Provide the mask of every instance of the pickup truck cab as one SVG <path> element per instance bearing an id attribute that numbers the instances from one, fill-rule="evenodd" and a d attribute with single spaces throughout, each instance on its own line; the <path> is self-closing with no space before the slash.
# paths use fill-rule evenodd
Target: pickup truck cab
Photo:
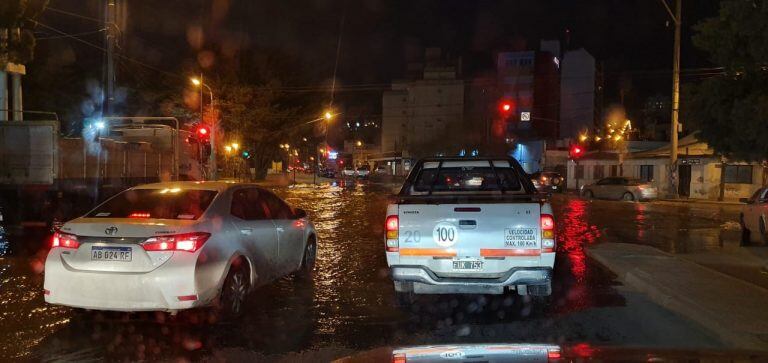
<path id="1" fill-rule="evenodd" d="M 501 158 L 440 158 L 420 160 L 406 179 L 399 193 L 388 206 L 385 224 L 385 245 L 387 261 L 398 297 L 410 299 L 415 294 L 447 294 L 459 293 L 500 294 L 513 290 L 522 295 L 547 296 L 551 294 L 551 280 L 555 257 L 555 230 L 551 206 L 539 198 L 531 181 L 515 159 Z"/>

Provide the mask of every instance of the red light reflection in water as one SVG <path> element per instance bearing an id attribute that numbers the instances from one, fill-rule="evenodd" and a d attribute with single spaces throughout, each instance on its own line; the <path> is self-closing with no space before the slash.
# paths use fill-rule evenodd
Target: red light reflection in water
<path id="1" fill-rule="evenodd" d="M 646 219 L 645 213 L 647 206 L 641 203 L 634 203 L 635 216 L 634 221 L 635 219 L 637 234 L 637 238 L 638 242 L 644 242 L 646 235 L 646 227 L 645 223 Z"/>
<path id="2" fill-rule="evenodd" d="M 573 198 L 568 200 L 564 208 L 563 212 L 559 217 L 557 224 L 559 226 L 557 235 L 559 251 L 566 253 L 570 262 L 572 274 L 579 284 L 584 281 L 586 270 L 586 256 L 584 252 L 585 245 L 593 244 L 600 235 L 600 232 L 595 225 L 590 225 L 586 219 L 586 209 L 589 202 L 579 199 Z"/>

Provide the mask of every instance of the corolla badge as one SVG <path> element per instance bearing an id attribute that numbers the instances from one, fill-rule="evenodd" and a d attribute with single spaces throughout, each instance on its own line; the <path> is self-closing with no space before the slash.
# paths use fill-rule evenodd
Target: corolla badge
<path id="1" fill-rule="evenodd" d="M 105 234 L 109 235 L 113 235 L 117 233 L 118 232 L 118 228 L 114 226 L 112 226 L 105 229 Z"/>

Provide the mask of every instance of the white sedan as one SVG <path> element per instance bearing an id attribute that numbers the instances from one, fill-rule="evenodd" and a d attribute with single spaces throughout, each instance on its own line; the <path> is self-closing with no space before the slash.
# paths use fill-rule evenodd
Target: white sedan
<path id="1" fill-rule="evenodd" d="M 273 193 L 253 185 L 221 182 L 169 182 L 133 187 L 111 198 L 84 216 L 65 223 L 55 234 L 45 264 L 44 297 L 47 303 L 97 310 L 132 311 L 176 311 L 190 308 L 215 305 L 227 316 L 240 316 L 249 291 L 292 273 L 309 278 L 314 268 L 317 248 L 315 229 L 303 210 L 292 208 Z"/>
<path id="2" fill-rule="evenodd" d="M 740 217 L 740 222 L 743 232 L 742 237 L 743 243 L 748 244 L 752 242 L 768 243 L 768 188 L 759 188 L 749 199 L 740 199 L 746 204 L 742 209 Z"/>

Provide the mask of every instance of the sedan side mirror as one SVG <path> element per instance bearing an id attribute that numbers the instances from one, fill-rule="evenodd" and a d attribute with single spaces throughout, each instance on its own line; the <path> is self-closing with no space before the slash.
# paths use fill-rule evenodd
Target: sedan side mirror
<path id="1" fill-rule="evenodd" d="M 308 215 L 307 214 L 305 210 L 300 208 L 295 208 L 294 211 L 294 215 L 295 219 L 299 219 L 304 218 Z"/>
<path id="2" fill-rule="evenodd" d="M 747 198 L 739 198 L 739 202 L 742 203 L 749 204 L 749 199 Z"/>

